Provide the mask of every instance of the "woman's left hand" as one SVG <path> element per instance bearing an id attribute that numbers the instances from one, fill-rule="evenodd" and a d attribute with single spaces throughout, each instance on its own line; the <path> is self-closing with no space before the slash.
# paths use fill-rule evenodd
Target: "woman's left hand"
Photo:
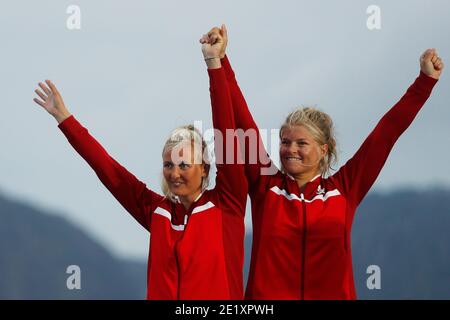
<path id="1" fill-rule="evenodd" d="M 437 49 L 428 49 L 421 55 L 420 60 L 420 67 L 422 72 L 431 77 L 437 80 L 438 80 L 441 75 L 444 65 L 436 50 Z"/>
<path id="2" fill-rule="evenodd" d="M 208 68 L 221 68 L 220 57 L 223 49 L 224 43 L 223 39 L 221 35 L 217 35 L 214 42 L 212 42 L 207 33 L 199 40 L 202 45 L 202 50 L 204 58 Z"/>

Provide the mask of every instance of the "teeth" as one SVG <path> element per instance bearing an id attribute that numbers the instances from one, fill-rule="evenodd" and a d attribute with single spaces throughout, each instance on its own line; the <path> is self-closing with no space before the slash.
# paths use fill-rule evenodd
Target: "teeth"
<path id="1" fill-rule="evenodd" d="M 293 161 L 291 160 L 297 161 L 301 161 L 302 159 L 301 158 L 293 157 L 286 157 L 286 160 Z"/>

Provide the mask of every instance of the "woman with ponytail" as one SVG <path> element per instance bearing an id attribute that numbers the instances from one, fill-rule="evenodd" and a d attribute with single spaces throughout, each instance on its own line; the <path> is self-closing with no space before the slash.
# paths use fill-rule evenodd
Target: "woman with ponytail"
<path id="1" fill-rule="evenodd" d="M 258 130 L 236 81 L 235 76 L 225 52 L 227 41 L 226 28 L 213 28 L 203 39 L 213 44 L 220 35 L 224 41 L 220 57 L 227 76 L 237 128 L 258 133 L 256 145 L 245 144 L 245 167 L 252 207 L 253 231 L 253 243 L 250 270 L 246 293 L 246 299 L 356 299 L 352 267 L 351 242 L 351 228 L 356 209 L 375 181 L 396 141 L 412 122 L 430 95 L 443 70 L 443 64 L 435 49 L 426 50 L 420 59 L 420 74 L 403 96 L 382 118 L 350 160 L 332 175 L 330 171 L 337 158 L 336 145 L 332 120 L 325 112 L 312 108 L 300 108 L 290 113 L 281 127 L 279 149 L 281 168 L 277 170 L 269 159 L 259 136 Z M 255 153 L 259 155 L 256 162 L 250 161 Z"/>

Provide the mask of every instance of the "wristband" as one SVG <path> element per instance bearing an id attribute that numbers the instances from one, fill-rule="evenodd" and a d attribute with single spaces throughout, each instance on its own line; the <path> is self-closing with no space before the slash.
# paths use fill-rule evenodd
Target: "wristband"
<path id="1" fill-rule="evenodd" d="M 206 58 L 203 60 L 207 61 L 215 59 L 220 59 L 220 57 L 208 57 L 210 58 Z"/>

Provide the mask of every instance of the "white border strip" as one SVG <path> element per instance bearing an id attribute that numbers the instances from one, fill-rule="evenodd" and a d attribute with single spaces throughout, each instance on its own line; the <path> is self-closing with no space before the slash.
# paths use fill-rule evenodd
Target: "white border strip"
<path id="1" fill-rule="evenodd" d="M 275 186 L 270 189 L 270 190 L 275 193 L 275 194 L 284 196 L 287 199 L 291 201 L 294 200 L 302 201 L 302 199 L 297 196 L 298 195 L 292 194 L 288 194 L 286 190 L 283 189 L 283 190 L 276 186 Z M 341 195 L 339 191 L 337 189 L 333 189 L 335 190 L 329 191 L 324 195 L 319 195 L 315 196 L 312 200 L 304 200 L 305 202 L 310 203 L 316 200 L 320 200 L 325 201 L 329 198 L 335 196 Z M 303 199 L 303 192 L 301 195 Z"/>
<path id="2" fill-rule="evenodd" d="M 211 201 L 208 201 L 206 204 L 196 207 L 193 209 L 192 214 L 198 213 L 206 210 L 211 208 L 215 206 Z"/>
<path id="3" fill-rule="evenodd" d="M 173 225 L 171 222 L 171 213 L 166 210 L 160 207 L 157 207 L 154 212 L 156 214 L 163 216 L 168 219 L 171 224 L 172 229 L 176 230 L 177 231 L 183 231 L 185 227 L 185 225 Z"/>
<path id="4" fill-rule="evenodd" d="M 157 207 L 153 213 L 158 214 L 166 218 L 170 221 L 172 229 L 176 230 L 177 231 L 184 231 L 185 227 L 185 223 L 184 225 L 173 225 L 171 221 L 171 213 L 168 211 L 160 207 Z M 195 214 L 209 209 L 216 206 L 210 201 L 205 204 L 194 208 L 191 214 Z"/>

